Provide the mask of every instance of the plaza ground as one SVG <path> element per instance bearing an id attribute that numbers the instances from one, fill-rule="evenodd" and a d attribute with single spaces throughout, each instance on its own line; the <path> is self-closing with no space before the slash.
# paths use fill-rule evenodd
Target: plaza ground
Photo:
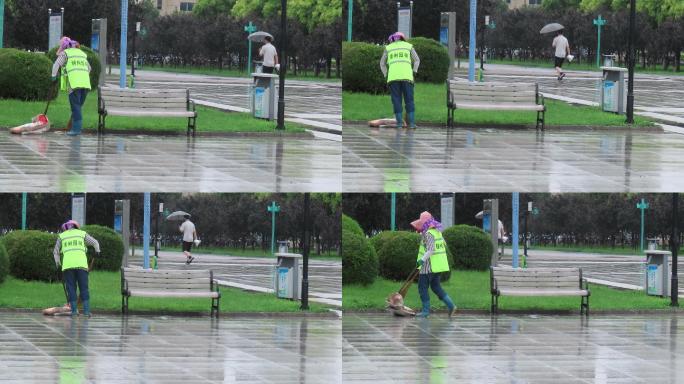
<path id="1" fill-rule="evenodd" d="M 0 362 L 1 382 L 43 383 L 50 382 L 70 383 L 83 382 L 129 383 L 134 382 L 183 383 L 341 383 L 341 320 L 332 318 L 321 319 L 311 318 L 263 317 L 225 318 L 220 319 L 155 316 L 100 316 L 87 319 L 0 312 Z"/>
<path id="2" fill-rule="evenodd" d="M 629 316 L 567 316 L 503 315 L 491 317 L 487 315 L 465 315 L 449 320 L 446 315 L 425 319 L 399 318 L 386 314 L 345 314 L 343 321 L 343 375 L 345 383 L 463 383 L 673 383 L 684 380 L 680 369 L 684 352 L 684 317 L 680 314 L 639 315 Z"/>

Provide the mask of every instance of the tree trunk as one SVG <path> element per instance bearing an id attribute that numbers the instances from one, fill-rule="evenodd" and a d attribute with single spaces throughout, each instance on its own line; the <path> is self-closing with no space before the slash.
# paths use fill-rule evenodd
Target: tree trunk
<path id="1" fill-rule="evenodd" d="M 681 55 L 682 51 L 681 50 L 677 50 L 675 53 L 675 70 L 676 72 L 680 72 L 681 66 Z"/>
<path id="2" fill-rule="evenodd" d="M 337 57 L 336 58 L 336 77 L 339 78 L 341 77 L 341 61 L 339 56 Z"/>
<path id="3" fill-rule="evenodd" d="M 332 60 L 331 56 L 328 56 L 326 60 L 326 65 L 327 69 L 326 78 L 331 78 Z"/>

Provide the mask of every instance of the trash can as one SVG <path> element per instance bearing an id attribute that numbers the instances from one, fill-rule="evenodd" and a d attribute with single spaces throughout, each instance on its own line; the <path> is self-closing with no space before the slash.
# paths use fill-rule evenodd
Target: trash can
<path id="1" fill-rule="evenodd" d="M 625 114 L 627 101 L 626 82 L 625 75 L 627 72 L 627 68 L 615 67 L 601 67 L 603 74 L 601 82 L 601 89 L 600 96 L 601 106 L 603 111 L 612 112 L 620 114 Z"/>
<path id="2" fill-rule="evenodd" d="M 613 67 L 615 62 L 617 59 L 617 55 L 613 54 L 608 54 L 610 55 L 603 55 L 604 60 L 603 61 L 603 66 L 608 67 Z"/>
<path id="3" fill-rule="evenodd" d="M 287 253 L 289 252 L 288 241 L 278 241 L 278 253 Z"/>
<path id="4" fill-rule="evenodd" d="M 670 283 L 669 260 L 671 252 L 667 251 L 653 250 L 646 250 L 645 275 L 645 280 L 644 289 L 648 295 L 665 296 L 669 296 L 670 292 Z"/>
<path id="5" fill-rule="evenodd" d="M 276 94 L 275 81 L 279 76 L 274 74 L 258 73 L 254 73 L 252 73 L 253 78 L 253 82 L 250 88 L 250 108 L 254 117 L 263 119 L 274 120 L 277 112 L 276 105 Z"/>
<path id="6" fill-rule="evenodd" d="M 286 253 L 276 253 L 277 261 L 275 273 L 275 285 L 274 290 L 278 298 L 284 298 L 294 300 L 301 300 L 301 295 L 302 269 L 303 267 L 301 262 L 302 256 L 301 254 Z"/>

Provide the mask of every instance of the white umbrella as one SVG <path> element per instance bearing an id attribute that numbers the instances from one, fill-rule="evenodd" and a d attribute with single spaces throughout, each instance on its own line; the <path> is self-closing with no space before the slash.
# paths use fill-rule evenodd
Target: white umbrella
<path id="1" fill-rule="evenodd" d="M 184 220 L 185 216 L 190 216 L 190 214 L 183 211 L 175 211 L 167 216 L 166 219 L 166 220 L 173 221 L 177 221 Z"/>
<path id="2" fill-rule="evenodd" d="M 555 32 L 564 29 L 564 26 L 558 23 L 551 23 L 546 25 L 540 30 L 540 34 L 543 34 Z"/>
<path id="3" fill-rule="evenodd" d="M 273 39 L 272 35 L 266 32 L 262 31 L 258 31 L 251 34 L 247 37 L 250 41 L 259 43 L 264 41 L 265 37 L 269 36 L 272 40 Z"/>

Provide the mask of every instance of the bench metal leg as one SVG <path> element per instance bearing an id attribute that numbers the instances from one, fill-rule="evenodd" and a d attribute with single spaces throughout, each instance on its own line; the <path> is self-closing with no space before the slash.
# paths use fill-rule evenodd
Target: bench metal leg
<path id="1" fill-rule="evenodd" d="M 498 312 L 498 295 L 492 294 L 491 303 L 491 310 L 492 314 L 497 314 Z"/>
<path id="2" fill-rule="evenodd" d="M 219 317 L 220 307 L 220 297 L 218 298 L 212 298 L 211 314 L 212 318 L 214 316 L 216 316 L 217 319 Z"/>
<path id="3" fill-rule="evenodd" d="M 126 295 L 122 295 L 122 314 L 127 315 L 128 313 L 128 302 L 129 296 Z"/>
<path id="4" fill-rule="evenodd" d="M 589 309 L 589 296 L 583 296 L 582 295 L 581 300 L 580 314 L 588 315 Z"/>
<path id="5" fill-rule="evenodd" d="M 541 124 L 541 130 L 544 131 L 545 127 L 545 111 L 537 111 L 537 118 L 536 125 L 536 129 L 539 130 Z"/>
<path id="6" fill-rule="evenodd" d="M 192 136 L 195 137 L 196 129 L 196 117 L 189 117 L 188 119 L 187 132 L 187 136 L 190 136 L 192 130 Z"/>

